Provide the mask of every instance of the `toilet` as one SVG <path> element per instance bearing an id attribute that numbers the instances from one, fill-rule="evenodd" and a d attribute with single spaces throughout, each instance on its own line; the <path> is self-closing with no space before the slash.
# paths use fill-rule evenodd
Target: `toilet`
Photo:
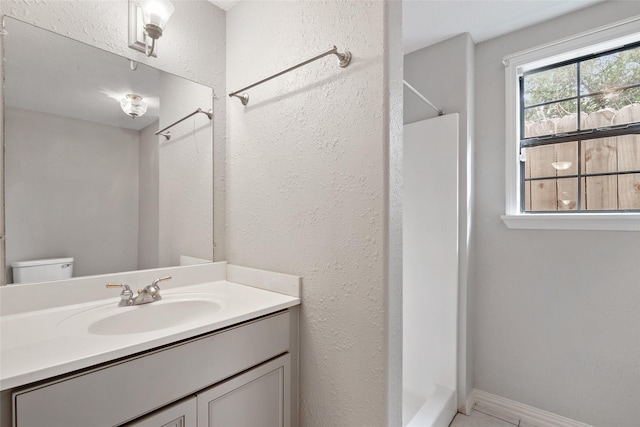
<path id="1" fill-rule="evenodd" d="M 74 257 L 56 258 L 29 260 L 12 262 L 13 283 L 25 283 L 68 279 L 72 277 Z"/>

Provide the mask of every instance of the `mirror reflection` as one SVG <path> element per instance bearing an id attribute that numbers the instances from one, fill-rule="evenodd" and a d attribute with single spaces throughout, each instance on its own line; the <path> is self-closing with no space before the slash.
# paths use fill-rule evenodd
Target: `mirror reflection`
<path id="1" fill-rule="evenodd" d="M 213 237 L 212 162 L 213 122 L 204 114 L 196 114 L 170 129 L 171 140 L 154 134 L 158 129 L 168 126 L 199 108 L 206 111 L 212 109 L 213 89 L 187 80 L 10 18 L 5 18 L 5 141 L 5 222 L 7 283 L 14 282 L 12 265 L 20 267 L 33 260 L 56 258 L 72 259 L 73 277 L 178 265 L 186 260 L 209 261 L 213 259 Z"/>

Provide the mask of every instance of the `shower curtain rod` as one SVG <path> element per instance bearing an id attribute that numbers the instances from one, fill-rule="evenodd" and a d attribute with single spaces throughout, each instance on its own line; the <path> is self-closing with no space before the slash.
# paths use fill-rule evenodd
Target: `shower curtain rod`
<path id="1" fill-rule="evenodd" d="M 247 105 L 249 101 L 249 96 L 246 92 L 239 95 L 239 93 L 254 87 L 291 71 L 305 65 L 317 60 L 325 56 L 332 54 L 336 55 L 338 58 L 340 67 L 344 68 L 348 66 L 351 60 L 352 56 L 350 52 L 346 51 L 343 53 L 338 53 L 336 45 L 330 50 L 307 60 L 302 62 L 264 79 L 229 94 L 229 97 L 236 97 L 240 99 L 243 105 Z"/>
<path id="2" fill-rule="evenodd" d="M 403 80 L 403 84 L 416 95 L 423 101 L 431 107 L 436 111 L 437 111 L 439 116 L 441 116 L 445 114 L 444 110 L 439 109 L 425 97 L 405 80 Z"/>
<path id="3" fill-rule="evenodd" d="M 180 119 L 168 126 L 156 132 L 155 131 L 155 135 L 160 135 L 165 136 L 166 140 L 170 140 L 171 136 L 170 132 L 163 133 L 172 127 L 196 114 L 201 113 L 205 114 L 211 121 L 213 117 L 212 110 L 205 111 L 200 108 L 191 113 Z"/>

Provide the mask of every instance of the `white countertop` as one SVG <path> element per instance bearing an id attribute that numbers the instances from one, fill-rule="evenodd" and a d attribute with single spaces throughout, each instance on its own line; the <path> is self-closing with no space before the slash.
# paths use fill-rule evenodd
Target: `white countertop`
<path id="1" fill-rule="evenodd" d="M 190 293 L 203 294 L 219 303 L 220 309 L 177 325 L 151 331 L 116 335 L 96 335 L 89 333 L 86 327 L 70 326 L 69 317 L 105 306 L 117 306 L 119 296 L 76 304 L 21 312 L 0 316 L 0 389 L 5 390 L 106 362 L 223 328 L 300 304 L 299 297 L 223 280 L 216 281 L 179 286 L 160 291 L 164 298 L 168 299 Z M 267 272 L 240 267 L 228 266 L 237 268 L 231 276 L 247 280 L 276 277 Z M 115 307 L 126 311 L 131 307 Z M 137 306 L 138 310 L 146 306 Z M 287 284 L 296 283 L 290 280 Z"/>

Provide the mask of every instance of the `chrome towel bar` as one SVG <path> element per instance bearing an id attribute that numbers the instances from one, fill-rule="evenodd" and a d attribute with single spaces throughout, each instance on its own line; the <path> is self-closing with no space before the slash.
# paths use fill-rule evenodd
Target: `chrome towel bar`
<path id="1" fill-rule="evenodd" d="M 249 95 L 246 93 L 240 93 L 291 71 L 328 55 L 335 54 L 338 58 L 340 67 L 344 68 L 348 66 L 351 60 L 352 56 L 350 52 L 346 51 L 343 53 L 338 52 L 336 46 L 332 46 L 334 47 L 330 50 L 298 64 L 284 70 L 248 86 L 238 90 L 229 94 L 229 97 L 236 97 L 240 99 L 243 105 L 247 105 L 249 101 Z"/>

